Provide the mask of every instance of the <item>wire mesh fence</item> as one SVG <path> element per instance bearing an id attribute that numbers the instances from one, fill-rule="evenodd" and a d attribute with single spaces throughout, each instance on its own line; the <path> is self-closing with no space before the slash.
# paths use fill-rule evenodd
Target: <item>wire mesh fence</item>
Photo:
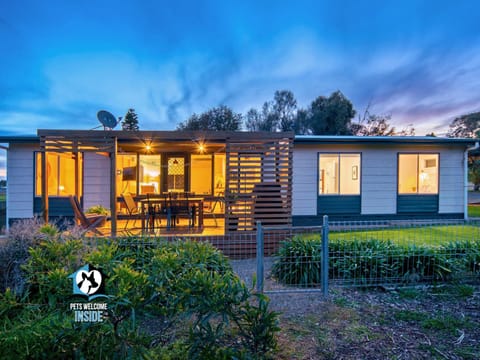
<path id="1" fill-rule="evenodd" d="M 257 257 L 257 262 L 264 264 L 264 291 L 318 291 L 322 289 L 322 276 L 328 275 L 328 283 L 323 282 L 324 294 L 328 289 L 328 284 L 339 286 L 396 286 L 413 285 L 436 282 L 475 280 L 480 280 L 480 221 L 446 220 L 438 221 L 411 220 L 407 221 L 380 221 L 330 222 L 326 228 L 318 227 L 315 232 L 310 228 L 295 228 L 295 233 L 285 241 L 281 242 L 278 251 L 272 256 Z M 324 247 L 328 245 L 328 252 L 322 251 L 322 239 Z M 273 229 L 264 227 L 265 234 Z"/>
<path id="2" fill-rule="evenodd" d="M 235 272 L 249 285 L 266 292 L 303 291 L 321 291 L 326 295 L 329 285 L 340 286 L 401 286 L 461 280 L 480 280 L 480 220 L 465 221 L 461 220 L 406 220 L 400 221 L 369 221 L 329 222 L 322 226 L 306 227 L 263 227 L 258 223 L 257 232 L 241 232 L 215 236 L 153 237 L 129 237 L 116 240 L 118 245 L 137 253 L 138 260 L 147 249 L 160 247 L 165 241 L 191 240 L 210 243 L 228 257 Z"/>

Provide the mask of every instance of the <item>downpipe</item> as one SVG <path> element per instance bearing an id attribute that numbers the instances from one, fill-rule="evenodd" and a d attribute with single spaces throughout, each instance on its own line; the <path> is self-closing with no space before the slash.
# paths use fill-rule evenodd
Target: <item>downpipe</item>
<path id="1" fill-rule="evenodd" d="M 468 220 L 468 154 L 470 151 L 477 150 L 479 147 L 479 142 L 477 141 L 474 146 L 467 148 L 464 153 L 464 220 Z"/>

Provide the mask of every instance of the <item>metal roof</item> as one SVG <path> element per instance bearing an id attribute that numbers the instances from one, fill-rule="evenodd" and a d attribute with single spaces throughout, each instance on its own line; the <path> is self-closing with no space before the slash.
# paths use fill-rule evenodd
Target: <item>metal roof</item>
<path id="1" fill-rule="evenodd" d="M 334 144 L 341 143 L 348 144 L 365 143 L 388 144 L 432 144 L 469 145 L 474 145 L 475 143 L 480 141 L 480 139 L 452 138 L 424 136 L 344 136 L 322 135 L 296 135 L 294 139 L 294 144 Z"/>
<path id="2" fill-rule="evenodd" d="M 0 136 L 0 143 L 32 143 L 39 142 L 40 140 L 39 136 L 33 135 L 8 135 L 4 136 Z"/>
<path id="3" fill-rule="evenodd" d="M 440 144 L 463 145 L 473 145 L 480 140 L 480 139 L 454 138 L 422 136 L 346 136 L 324 135 L 295 135 L 294 140 L 294 144 L 337 144 L 342 143 L 346 144 L 365 143 L 390 144 Z M 254 133 L 248 132 L 218 132 L 210 131 L 206 132 L 200 131 L 141 131 L 135 132 L 86 130 L 82 131 L 74 130 L 39 130 L 39 135 L 50 134 L 57 134 L 72 135 L 81 133 L 84 135 L 91 134 L 96 137 L 100 136 L 111 135 L 117 136 L 122 139 L 132 139 L 140 137 L 149 136 L 153 138 L 166 138 L 170 140 L 174 139 L 178 141 L 189 139 L 196 136 L 203 135 L 204 139 L 224 139 L 228 137 L 233 137 L 238 139 L 245 138 L 245 140 L 254 139 L 259 136 Z M 34 135 L 7 135 L 5 136 L 0 136 L 0 143 L 36 143 L 40 141 L 40 136 Z M 262 133 L 260 136 L 276 138 L 280 136 L 280 133 Z"/>

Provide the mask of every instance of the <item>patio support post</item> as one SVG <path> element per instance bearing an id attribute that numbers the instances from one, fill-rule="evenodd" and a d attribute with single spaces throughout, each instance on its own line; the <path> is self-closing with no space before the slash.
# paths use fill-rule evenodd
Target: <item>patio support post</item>
<path id="1" fill-rule="evenodd" d="M 116 189 L 116 166 L 117 144 L 117 137 L 113 137 L 113 148 L 110 154 L 110 169 L 111 167 L 110 176 L 110 199 L 111 221 L 111 238 L 115 238 L 117 234 L 117 218 Z"/>
<path id="2" fill-rule="evenodd" d="M 47 222 L 48 224 L 49 217 L 49 213 L 48 190 L 48 185 L 47 166 L 46 151 L 44 150 L 45 151 L 41 151 L 41 161 L 42 175 L 41 180 L 42 198 L 42 202 L 43 218 L 46 224 Z"/>

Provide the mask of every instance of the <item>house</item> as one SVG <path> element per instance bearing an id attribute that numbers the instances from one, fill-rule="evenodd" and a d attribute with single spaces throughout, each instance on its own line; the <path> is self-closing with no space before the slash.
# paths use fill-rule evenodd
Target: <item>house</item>
<path id="1" fill-rule="evenodd" d="M 122 210 L 122 194 L 131 193 L 140 203 L 152 196 L 164 197 L 188 192 L 202 203 L 222 202 L 217 208 L 197 219 L 197 225 L 210 215 L 221 219 L 221 231 L 225 233 L 254 231 L 256 220 L 268 225 L 299 226 L 318 224 L 325 213 L 334 219 L 357 220 L 366 219 L 467 218 L 467 151 L 476 145 L 474 140 L 430 137 L 296 136 L 291 133 L 172 131 L 38 130 L 37 136 L 0 136 L 0 143 L 8 143 L 7 162 L 8 190 L 7 195 L 7 216 L 9 225 L 18 219 L 42 216 L 46 218 L 73 217 L 73 212 L 67 196 L 76 194 L 85 208 L 99 204 L 111 209 L 113 234 L 117 231 L 117 216 Z"/>

